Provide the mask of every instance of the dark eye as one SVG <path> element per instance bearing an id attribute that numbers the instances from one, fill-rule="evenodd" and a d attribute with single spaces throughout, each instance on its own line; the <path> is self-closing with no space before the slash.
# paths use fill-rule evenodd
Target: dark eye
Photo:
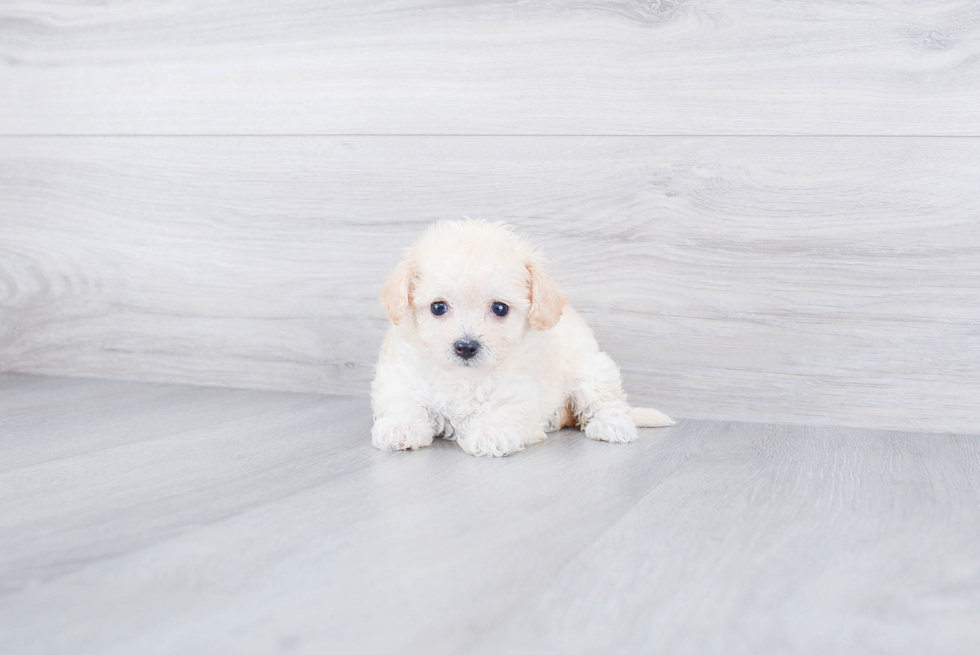
<path id="1" fill-rule="evenodd" d="M 508 313 L 509 309 L 508 305 L 500 302 L 496 302 L 492 304 L 491 308 L 494 314 L 500 317 L 504 316 Z"/>
<path id="2" fill-rule="evenodd" d="M 448 307 L 446 303 L 442 301 L 438 301 L 432 303 L 430 307 L 431 313 L 436 316 L 440 316 L 445 314 L 448 310 Z"/>

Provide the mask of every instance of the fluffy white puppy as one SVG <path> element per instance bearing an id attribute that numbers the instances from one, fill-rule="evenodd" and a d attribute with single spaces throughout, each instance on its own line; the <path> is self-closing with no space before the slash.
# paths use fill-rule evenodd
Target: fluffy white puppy
<path id="1" fill-rule="evenodd" d="M 631 408 L 622 389 L 619 370 L 610 357 L 601 351 L 590 328 L 566 302 L 566 297 L 542 268 L 543 259 L 529 244 L 502 225 L 467 219 L 435 223 L 408 251 L 381 289 L 381 301 L 393 323 L 384 339 L 372 387 L 373 424 L 372 443 L 380 449 L 400 450 L 427 447 L 436 435 L 455 440 L 464 451 L 473 455 L 504 456 L 546 439 L 546 433 L 568 426 L 580 426 L 588 438 L 612 442 L 630 442 L 637 438 L 637 427 L 659 427 L 675 424 L 671 418 L 653 409 Z"/>

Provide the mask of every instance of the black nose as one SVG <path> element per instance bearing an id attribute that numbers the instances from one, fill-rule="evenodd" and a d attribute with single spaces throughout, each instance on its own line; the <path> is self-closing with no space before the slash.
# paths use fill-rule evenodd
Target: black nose
<path id="1" fill-rule="evenodd" d="M 455 342 L 454 347 L 456 354 L 463 359 L 467 360 L 475 356 L 480 347 L 479 342 L 471 339 L 463 339 Z"/>

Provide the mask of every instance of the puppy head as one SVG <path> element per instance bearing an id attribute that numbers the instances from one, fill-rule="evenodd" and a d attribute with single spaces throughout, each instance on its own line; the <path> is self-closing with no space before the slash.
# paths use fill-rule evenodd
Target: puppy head
<path id="1" fill-rule="evenodd" d="M 440 222 L 430 227 L 422 238 L 407 251 L 405 259 L 394 270 L 382 288 L 381 301 L 394 325 L 405 323 L 415 330 L 421 342 L 434 360 L 448 367 L 491 367 L 505 360 L 529 330 L 548 330 L 560 319 L 566 300 L 554 282 L 543 270 L 543 259 L 523 240 L 502 225 L 467 219 Z"/>

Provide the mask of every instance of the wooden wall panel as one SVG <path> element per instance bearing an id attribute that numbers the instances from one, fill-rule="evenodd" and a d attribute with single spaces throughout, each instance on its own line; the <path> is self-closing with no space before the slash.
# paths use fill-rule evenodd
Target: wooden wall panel
<path id="1" fill-rule="evenodd" d="M 386 320 L 375 299 L 377 287 L 408 242 L 431 220 L 465 214 L 515 223 L 550 255 L 552 270 L 618 363 L 634 398 L 680 416 L 855 425 L 939 431 L 980 431 L 980 139 L 866 138 L 396 137 L 248 137 L 0 138 L 0 370 L 338 393 L 365 394 Z"/>
<path id="2" fill-rule="evenodd" d="M 61 2 L 32 0 L 0 6 L 0 134 L 353 134 L 821 134 L 980 135 L 980 2 L 957 0 L 871 2 L 791 0 L 776 3 L 765 0 L 592 0 L 528 2 L 407 0 L 358 2 L 219 0 L 208 2 Z"/>

